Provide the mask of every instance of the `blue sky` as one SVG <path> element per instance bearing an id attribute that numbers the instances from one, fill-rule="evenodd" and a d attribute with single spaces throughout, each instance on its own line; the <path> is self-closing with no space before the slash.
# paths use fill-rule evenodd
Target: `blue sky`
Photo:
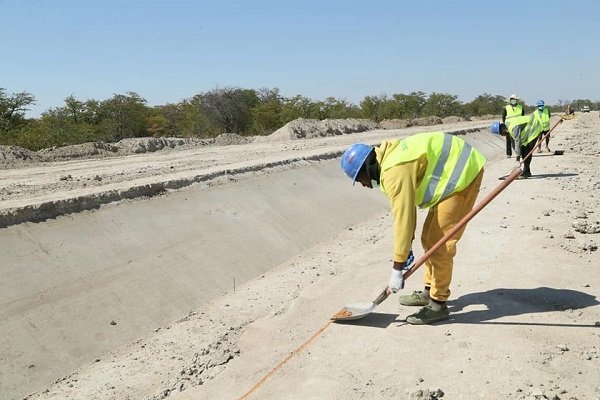
<path id="1" fill-rule="evenodd" d="M 519 94 L 528 105 L 543 97 L 548 103 L 583 98 L 600 101 L 600 1 L 462 1 L 244 0 L 182 1 L 0 0 L 0 85 L 10 93 L 27 91 L 35 95 L 37 103 L 27 115 L 35 116 L 52 107 L 63 106 L 65 97 L 72 95 L 81 100 L 110 98 L 114 93 L 136 92 L 152 105 L 172 103 L 218 87 L 278 88 L 283 96 L 290 97 L 298 94 L 317 100 L 331 96 L 358 104 L 364 96 L 420 91 L 451 93 L 466 103 L 484 92 L 502 95 Z"/>

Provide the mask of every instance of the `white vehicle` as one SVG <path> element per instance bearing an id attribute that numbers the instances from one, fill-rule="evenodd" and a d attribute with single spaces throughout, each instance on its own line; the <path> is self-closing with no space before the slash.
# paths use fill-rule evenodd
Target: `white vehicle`
<path id="1" fill-rule="evenodd" d="M 590 107 L 588 106 L 583 106 L 582 108 L 582 112 L 590 112 Z"/>

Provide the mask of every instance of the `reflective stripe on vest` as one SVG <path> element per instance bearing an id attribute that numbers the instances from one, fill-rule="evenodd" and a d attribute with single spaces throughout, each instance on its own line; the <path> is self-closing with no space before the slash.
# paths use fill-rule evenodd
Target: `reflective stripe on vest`
<path id="1" fill-rule="evenodd" d="M 465 188 L 473 181 L 485 163 L 485 158 L 468 144 L 455 136 L 441 132 L 418 134 L 404 139 L 389 153 L 384 155 L 381 165 L 381 173 L 399 164 L 415 160 L 425 154 L 428 162 L 423 178 L 416 187 L 416 204 L 422 208 L 433 206 L 452 194 Z M 385 192 L 385 182 L 381 182 L 381 189 Z"/>
<path id="2" fill-rule="evenodd" d="M 449 157 L 452 144 L 453 135 L 445 134 L 441 153 L 425 191 L 422 203 L 426 204 L 431 202 L 434 197 L 440 183 L 441 177 Z M 459 156 L 456 164 L 440 198 L 440 200 L 449 196 L 454 190 L 460 176 L 463 172 L 470 155 L 472 147 L 465 142 Z"/>
<path id="3" fill-rule="evenodd" d="M 539 120 L 539 121 L 542 126 L 542 131 L 546 131 L 550 129 L 550 117 L 548 108 L 544 107 L 541 113 L 540 114 L 539 110 L 534 111 L 535 118 Z"/>
<path id="4" fill-rule="evenodd" d="M 507 112 L 506 120 L 516 117 L 518 117 L 522 116 L 523 112 L 523 108 L 521 104 L 517 104 L 516 106 L 509 105 L 505 106 L 505 108 Z"/>

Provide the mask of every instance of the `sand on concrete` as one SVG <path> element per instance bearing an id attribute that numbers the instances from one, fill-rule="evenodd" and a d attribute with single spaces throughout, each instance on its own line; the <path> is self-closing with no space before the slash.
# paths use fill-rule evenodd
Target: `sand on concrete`
<path id="1" fill-rule="evenodd" d="M 11 295 L 2 298 L 2 312 L 10 316 L 7 327 L 15 330 L 2 340 L 1 357 L 13 363 L 2 371 L 0 391 L 16 397 L 33 392 L 31 399 L 156 399 L 239 398 L 325 324 L 344 303 L 372 300 L 387 282 L 392 246 L 391 222 L 383 194 L 349 185 L 334 159 L 310 160 L 292 156 L 297 161 L 270 169 L 226 175 L 213 184 L 197 185 L 147 200 L 125 202 L 37 223 L 18 224 L 1 230 L 3 253 L 13 258 L 2 266 L 2 275 L 11 278 Z M 531 166 L 535 178 L 515 182 L 471 223 L 458 247 L 449 322 L 421 328 L 405 324 L 404 318 L 414 310 L 398 306 L 394 295 L 367 318 L 350 324 L 332 324 L 258 387 L 251 398 L 380 399 L 405 398 L 496 398 L 595 398 L 600 395 L 599 290 L 597 234 L 578 232 L 579 219 L 594 225 L 598 220 L 600 125 L 594 112 L 563 123 L 550 147 L 565 149 L 565 155 L 537 154 Z M 503 157 L 503 140 L 482 131 L 463 135 L 489 157 L 481 196 L 490 191 L 515 162 Z M 291 154 L 339 153 L 349 143 L 412 133 L 415 129 L 286 143 Z M 60 344 L 67 351 L 60 363 L 72 363 L 62 369 L 52 366 L 52 352 L 37 354 L 43 366 L 25 364 L 26 347 L 11 353 L 12 345 L 22 343 L 41 349 Z M 221 269 L 230 267 L 234 274 L 248 273 L 233 290 L 230 277 Z M 276 158 L 281 152 L 265 154 L 274 144 L 247 144 L 266 150 L 256 158 Z M 421 287 L 419 273 L 407 283 L 406 293 Z M 220 274 L 219 279 L 198 273 L 199 265 Z M 77 261 L 87 256 L 88 276 Z M 205 298 L 193 291 L 217 289 Z M 36 332 L 47 336 L 37 344 Z M 70 335 L 80 342 L 64 340 Z M 299 213 L 288 221 L 291 211 Z M 417 239 L 414 250 L 421 252 Z"/>

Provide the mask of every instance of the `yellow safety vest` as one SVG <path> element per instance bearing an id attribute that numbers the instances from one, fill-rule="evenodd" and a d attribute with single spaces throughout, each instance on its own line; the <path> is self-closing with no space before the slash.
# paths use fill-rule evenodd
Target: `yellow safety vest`
<path id="1" fill-rule="evenodd" d="M 514 117 L 506 121 L 506 123 L 509 133 L 514 140 L 515 136 L 515 130 L 517 126 L 523 126 L 520 133 L 520 138 L 521 146 L 526 146 L 534 140 L 536 140 L 539 135 L 542 131 L 542 125 L 540 121 L 535 117 L 534 113 L 524 116 Z"/>
<path id="2" fill-rule="evenodd" d="M 427 167 L 422 180 L 418 183 L 416 191 L 416 204 L 421 208 L 426 208 L 434 206 L 441 201 L 454 193 L 464 190 L 477 176 L 483 167 L 486 161 L 483 155 L 463 140 L 455 136 L 441 132 L 419 133 L 402 140 L 390 153 L 385 155 L 380 167 L 382 174 L 387 170 L 399 164 L 416 160 L 425 154 L 427 158 Z M 381 190 L 385 193 L 384 182 L 381 182 Z"/>
<path id="3" fill-rule="evenodd" d="M 512 105 L 506 105 L 505 108 L 507 112 L 506 120 L 508 120 L 515 117 L 519 117 L 522 116 L 523 112 L 523 106 L 520 104 L 518 104 L 513 107 Z"/>
<path id="4" fill-rule="evenodd" d="M 535 118 L 539 120 L 539 121 L 542 126 L 542 130 L 547 132 L 550 128 L 550 113 L 548 109 L 549 108 L 544 107 L 541 113 L 539 110 L 534 111 Z"/>

